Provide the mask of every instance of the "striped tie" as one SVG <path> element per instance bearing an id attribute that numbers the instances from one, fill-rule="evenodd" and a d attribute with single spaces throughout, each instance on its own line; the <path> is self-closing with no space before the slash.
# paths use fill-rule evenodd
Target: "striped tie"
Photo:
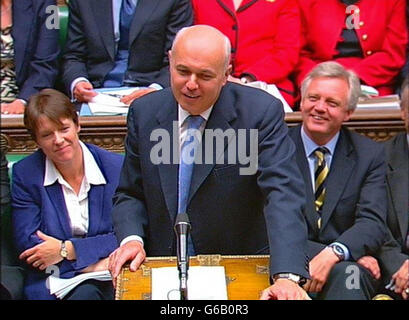
<path id="1" fill-rule="evenodd" d="M 319 216 L 318 221 L 318 228 L 322 227 L 321 226 L 321 212 L 324 200 L 325 200 L 325 194 L 326 190 L 325 187 L 326 183 L 326 179 L 328 175 L 329 170 L 325 160 L 325 155 L 329 150 L 324 147 L 320 147 L 315 150 L 314 153 L 317 158 L 317 166 L 315 172 L 315 204 L 316 210 Z"/>
<path id="2" fill-rule="evenodd" d="M 190 191 L 190 187 L 194 166 L 195 155 L 200 145 L 200 141 L 197 135 L 200 131 L 200 127 L 205 120 L 199 115 L 195 116 L 191 115 L 186 119 L 188 127 L 185 140 L 182 145 L 181 149 L 179 171 L 179 179 L 178 202 L 178 213 L 187 213 L 188 198 Z M 195 256 L 195 250 L 191 236 L 189 234 L 188 243 L 188 252 L 189 256 Z"/>

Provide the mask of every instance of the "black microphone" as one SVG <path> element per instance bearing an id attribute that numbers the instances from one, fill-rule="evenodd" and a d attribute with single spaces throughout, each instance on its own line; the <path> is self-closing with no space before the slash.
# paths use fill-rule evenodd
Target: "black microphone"
<path id="1" fill-rule="evenodd" d="M 189 266 L 188 245 L 188 238 L 191 226 L 187 213 L 178 213 L 176 219 L 174 228 L 177 238 L 177 261 L 179 273 L 180 286 L 181 300 L 188 300 L 187 288 L 188 270 Z"/>

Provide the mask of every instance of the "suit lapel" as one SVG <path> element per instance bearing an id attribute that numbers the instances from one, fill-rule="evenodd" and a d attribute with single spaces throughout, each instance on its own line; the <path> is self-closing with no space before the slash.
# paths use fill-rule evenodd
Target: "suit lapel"
<path id="1" fill-rule="evenodd" d="M 112 0 L 92 0 L 91 4 L 94 14 L 95 22 L 101 21 L 105 23 L 98 23 L 98 29 L 103 43 L 108 53 L 112 60 L 115 60 L 115 43 L 114 34 L 113 17 Z"/>
<path id="2" fill-rule="evenodd" d="M 244 11 L 245 10 L 260 0 L 243 0 L 240 6 L 237 11 L 238 12 Z"/>
<path id="3" fill-rule="evenodd" d="M 315 198 L 314 191 L 313 191 L 311 178 L 309 166 L 305 151 L 304 145 L 301 138 L 301 124 L 296 129 L 296 137 L 295 141 L 296 149 L 296 158 L 298 166 L 301 170 L 302 175 L 306 186 L 306 202 L 305 215 L 310 227 L 313 231 L 314 236 L 318 234 L 318 230 L 317 219 L 318 216 L 314 206 Z"/>
<path id="4" fill-rule="evenodd" d="M 340 135 L 332 160 L 331 166 L 329 172 L 325 199 L 323 207 L 322 218 L 322 226 L 321 230 L 323 230 L 330 219 L 334 209 L 335 208 L 349 181 L 351 175 L 356 164 L 356 162 L 353 156 L 353 148 L 351 144 L 347 139 L 343 128 Z"/>
<path id="5" fill-rule="evenodd" d="M 104 195 L 105 185 L 92 185 L 89 191 L 88 195 L 88 199 L 89 203 L 88 204 L 89 220 L 88 235 L 93 235 L 97 234 L 104 210 Z"/>
<path id="6" fill-rule="evenodd" d="M 406 135 L 401 135 L 396 142 L 394 150 L 397 151 L 394 156 L 390 159 L 388 164 L 390 169 L 388 173 L 388 182 L 390 185 L 391 191 L 391 195 L 396 212 L 402 237 L 403 240 L 406 235 L 409 222 L 408 212 L 409 204 L 408 194 L 409 194 L 408 186 L 409 176 L 409 152 L 406 139 Z"/>
<path id="7" fill-rule="evenodd" d="M 170 156 L 170 164 L 160 163 L 158 166 L 161 187 L 168 211 L 172 220 L 174 220 L 177 212 L 178 190 L 178 164 L 175 164 L 177 160 Z M 173 122 L 178 120 L 178 115 L 177 111 L 178 109 L 176 101 L 173 98 L 170 103 L 161 110 L 157 117 L 158 125 L 155 129 L 163 129 L 170 134 L 170 152 L 174 154 L 174 148 L 179 148 L 179 135 L 178 126 L 176 131 L 174 133 Z M 178 150 L 176 154 L 180 154 Z"/>
<path id="8" fill-rule="evenodd" d="M 141 31 L 146 22 L 154 11 L 154 10 L 159 4 L 160 0 L 138 0 L 134 16 L 131 25 L 130 31 L 129 46 L 131 47 L 133 42 L 134 42 Z"/>
<path id="9" fill-rule="evenodd" d="M 235 136 L 230 137 L 229 140 L 225 139 L 223 147 L 216 151 L 216 144 L 213 139 L 213 148 L 210 150 L 206 150 L 206 131 L 202 135 L 201 152 L 197 156 L 201 158 L 202 164 L 194 166 L 188 201 L 188 205 L 192 198 L 206 178 L 210 173 L 216 164 L 217 159 L 224 159 L 224 153 L 231 140 L 235 138 Z M 232 129 L 229 123 L 235 116 L 234 113 L 233 105 L 222 101 L 225 99 L 220 99 L 214 106 L 210 116 L 206 124 L 205 130 L 208 130 L 214 133 L 214 130 L 218 129 L 224 132 L 229 129 Z M 205 163 L 206 153 L 211 152 L 210 158 L 213 160 L 208 164 Z"/>
<path id="10" fill-rule="evenodd" d="M 66 239 L 72 238 L 71 226 L 70 221 L 65 203 L 65 201 L 61 185 L 57 182 L 53 183 L 55 184 L 45 187 L 48 194 L 50 201 L 53 205 L 55 207 L 55 211 L 62 230 Z"/>
<path id="11" fill-rule="evenodd" d="M 237 16 L 236 15 L 236 11 L 234 5 L 233 0 L 217 0 L 217 1 L 221 7 L 233 17 Z M 237 12 L 241 12 L 241 11 L 245 10 L 260 0 L 243 0 L 238 9 Z"/>

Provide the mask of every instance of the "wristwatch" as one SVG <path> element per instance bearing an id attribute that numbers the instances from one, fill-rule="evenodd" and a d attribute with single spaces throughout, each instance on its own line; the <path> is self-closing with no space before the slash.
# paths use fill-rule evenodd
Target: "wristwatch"
<path id="1" fill-rule="evenodd" d="M 66 259 L 68 255 L 68 253 L 65 243 L 65 241 L 62 241 L 61 243 L 60 256 L 64 259 Z"/>
<path id="2" fill-rule="evenodd" d="M 345 259 L 345 255 L 344 251 L 341 246 L 340 246 L 337 244 L 330 244 L 329 247 L 331 247 L 334 253 L 339 259 L 341 261 L 343 261 Z"/>
<path id="3" fill-rule="evenodd" d="M 299 275 L 291 273 L 278 273 L 273 276 L 273 280 L 274 282 L 279 279 L 287 279 L 292 281 L 296 283 L 301 286 L 302 286 L 306 283 L 307 279 Z"/>

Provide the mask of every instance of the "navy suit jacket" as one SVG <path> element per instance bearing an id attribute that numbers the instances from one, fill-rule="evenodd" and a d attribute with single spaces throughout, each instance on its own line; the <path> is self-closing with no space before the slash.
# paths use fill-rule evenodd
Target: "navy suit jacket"
<path id="1" fill-rule="evenodd" d="M 192 226 L 191 235 L 197 254 L 266 254 L 270 248 L 270 273 L 291 272 L 308 278 L 308 259 L 306 255 L 307 231 L 302 212 L 304 201 L 304 185 L 294 157 L 295 148 L 287 133 L 282 104 L 272 96 L 259 90 L 228 82 L 223 88 L 206 124 L 206 129 L 234 130 L 235 134 L 231 139 L 224 139 L 223 148 L 212 148 L 207 155 L 212 160 L 202 164 L 195 164 L 192 179 L 187 209 Z M 175 235 L 173 228 L 177 211 L 178 185 L 178 165 L 170 156 L 170 163 L 153 164 L 151 154 L 158 142 L 151 138 L 152 131 L 170 133 L 170 151 L 179 149 L 178 126 L 178 105 L 171 91 L 167 88 L 135 100 L 130 108 L 128 116 L 128 134 L 126 140 L 126 155 L 118 188 L 114 198 L 113 219 L 115 232 L 119 241 L 130 235 L 139 235 L 144 239 L 147 256 L 164 256 L 175 255 Z M 239 175 L 240 164 L 236 153 L 233 161 L 228 162 L 228 150 L 237 140 L 238 129 L 256 129 L 259 137 L 255 142 L 258 158 L 258 169 L 254 175 Z M 202 143 L 202 153 L 205 160 L 207 137 L 204 133 Z M 245 147 L 246 155 L 250 154 L 250 143 L 248 139 Z"/>
<path id="2" fill-rule="evenodd" d="M 335 241 L 342 243 L 349 249 L 352 261 L 356 261 L 362 256 L 375 253 L 385 241 L 386 233 L 385 223 L 387 210 L 386 186 L 385 181 L 386 168 L 384 150 L 383 146 L 361 135 L 350 131 L 346 128 L 342 128 L 335 150 L 327 179 L 326 195 L 322 211 L 322 222 L 320 230 L 317 225 L 315 206 L 309 167 L 300 133 L 301 125 L 289 129 L 289 134 L 295 143 L 297 150 L 296 154 L 298 165 L 303 174 L 306 188 L 307 202 L 305 213 L 308 224 L 309 242 L 309 253 L 312 258 L 329 244 Z"/>
<path id="3" fill-rule="evenodd" d="M 386 147 L 388 163 L 386 180 L 387 184 L 388 196 L 389 204 L 387 222 L 389 229 L 388 240 L 379 252 L 380 263 L 383 276 L 387 283 L 391 277 L 402 265 L 405 260 L 409 258 L 408 254 L 403 253 L 405 246 L 406 236 L 409 229 L 409 216 L 408 212 L 409 208 L 409 153 L 406 133 L 402 133 L 387 142 Z"/>
<path id="4" fill-rule="evenodd" d="M 59 53 L 58 39 L 59 29 L 47 29 L 46 22 L 50 15 L 46 13 L 47 6 L 56 5 L 56 0 L 43 0 L 39 1 L 33 0 L 21 0 L 12 2 L 13 17 L 12 36 L 14 41 L 16 82 L 19 88 L 19 93 L 18 97 L 27 101 L 32 95 L 45 88 L 53 88 L 58 71 L 57 60 Z"/>
<path id="5" fill-rule="evenodd" d="M 190 0 L 138 0 L 137 6 L 130 30 L 128 70 L 125 75 L 126 84 L 130 86 L 147 86 L 153 83 L 157 83 L 165 87 L 169 86 L 168 54 L 177 31 L 183 27 L 191 25 L 193 20 Z M 115 48 L 112 6 L 112 0 L 71 0 L 69 4 L 70 10 L 67 39 L 63 61 L 63 79 L 67 92 L 69 92 L 72 81 L 79 77 L 85 77 L 97 88 L 102 86 L 105 76 L 111 71 L 115 64 Z"/>
<path id="6" fill-rule="evenodd" d="M 12 217 L 14 237 L 19 254 L 25 250 L 43 242 L 36 235 L 37 230 L 61 240 L 72 240 L 75 249 L 77 259 L 72 261 L 64 260 L 57 264 L 60 277 L 67 278 L 72 277 L 88 266 L 106 257 L 118 246 L 113 230 L 111 215 L 112 197 L 118 182 L 120 169 L 123 161 L 123 156 L 109 152 L 92 145 L 87 145 L 106 180 L 107 184 L 103 185 L 92 185 L 88 194 L 89 208 L 89 226 L 87 235 L 83 238 L 73 238 L 67 210 L 61 185 L 56 181 L 52 186 L 43 187 L 45 171 L 45 154 L 39 150 L 15 164 L 13 168 L 12 203 Z M 25 283 L 25 294 L 28 299 L 53 299 L 45 285 L 45 279 L 49 274 L 30 268 Z"/>

